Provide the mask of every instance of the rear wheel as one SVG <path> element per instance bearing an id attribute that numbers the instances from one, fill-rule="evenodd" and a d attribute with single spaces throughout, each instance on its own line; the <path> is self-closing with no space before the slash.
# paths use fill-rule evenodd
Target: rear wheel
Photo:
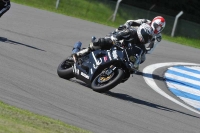
<path id="1" fill-rule="evenodd" d="M 121 69 L 117 68 L 114 70 L 108 69 L 104 71 L 101 72 L 92 82 L 91 87 L 94 91 L 102 93 L 103 92 L 109 91 L 109 90 L 113 88 L 120 83 L 124 76 L 124 71 Z"/>
<path id="2" fill-rule="evenodd" d="M 69 79 L 74 77 L 72 65 L 72 62 L 69 62 L 68 59 L 66 59 L 60 63 L 57 69 L 57 72 L 58 76 L 64 79 Z"/>

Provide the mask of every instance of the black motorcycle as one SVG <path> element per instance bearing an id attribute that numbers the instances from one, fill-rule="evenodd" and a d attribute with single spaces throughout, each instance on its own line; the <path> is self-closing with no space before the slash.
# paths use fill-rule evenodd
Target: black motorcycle
<path id="1" fill-rule="evenodd" d="M 113 88 L 117 85 L 124 82 L 129 78 L 131 73 L 132 74 L 138 71 L 134 69 L 134 64 L 136 60 L 137 57 L 142 55 L 142 50 L 138 47 L 129 43 L 127 46 L 122 47 L 118 45 L 114 45 L 108 50 L 98 50 L 92 51 L 85 55 L 79 58 L 74 62 L 70 62 L 66 59 L 60 63 L 60 64 L 57 69 L 57 74 L 58 72 L 59 77 L 66 79 L 75 78 L 80 80 L 84 82 L 90 86 L 94 91 L 102 93 L 107 91 Z"/>

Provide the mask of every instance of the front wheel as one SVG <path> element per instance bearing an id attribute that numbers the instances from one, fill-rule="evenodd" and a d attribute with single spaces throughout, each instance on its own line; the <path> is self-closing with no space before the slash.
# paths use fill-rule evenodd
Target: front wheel
<path id="1" fill-rule="evenodd" d="M 74 77 L 73 70 L 71 63 L 66 59 L 60 63 L 57 69 L 57 72 L 58 76 L 64 79 L 68 79 L 67 80 Z"/>
<path id="2" fill-rule="evenodd" d="M 113 88 L 120 83 L 124 76 L 124 71 L 122 69 L 116 68 L 115 70 L 111 70 L 113 71 L 108 73 L 110 74 L 105 74 L 105 71 L 101 71 L 103 72 L 101 73 L 92 81 L 91 86 L 91 87 L 94 91 L 102 93 L 108 91 Z M 107 71 L 110 69 L 106 70 Z"/>

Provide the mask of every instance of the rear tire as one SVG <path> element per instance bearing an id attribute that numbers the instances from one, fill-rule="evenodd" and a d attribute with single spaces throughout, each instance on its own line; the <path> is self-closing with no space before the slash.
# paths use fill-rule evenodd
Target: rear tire
<path id="1" fill-rule="evenodd" d="M 74 77 L 72 65 L 66 60 L 68 59 L 66 59 L 60 63 L 57 69 L 57 73 L 59 77 L 65 79 L 69 80 L 69 79 Z"/>
<path id="2" fill-rule="evenodd" d="M 94 91 L 101 93 L 108 91 L 113 88 L 120 83 L 124 76 L 124 72 L 123 70 L 118 68 L 118 69 L 113 72 L 113 74 L 109 80 L 103 83 L 100 83 L 99 81 L 101 77 L 102 73 L 101 73 L 92 81 L 91 86 L 91 87 L 93 90 Z"/>

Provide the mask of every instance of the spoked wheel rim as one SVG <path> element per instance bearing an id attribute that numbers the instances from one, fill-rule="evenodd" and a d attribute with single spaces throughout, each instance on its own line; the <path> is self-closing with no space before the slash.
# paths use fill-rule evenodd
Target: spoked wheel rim
<path id="1" fill-rule="evenodd" d="M 102 74 L 98 77 L 97 84 L 97 85 L 104 84 L 110 81 L 113 77 L 115 73 L 116 72 L 112 72 L 110 75 Z"/>
<path id="2" fill-rule="evenodd" d="M 98 77 L 95 83 L 96 85 L 100 87 L 101 86 L 103 86 L 107 84 L 113 80 L 116 76 L 118 73 L 117 71 L 113 70 L 109 69 L 105 69 L 104 72 L 101 73 Z M 110 70 L 112 72 L 108 74 L 105 73 Z"/>

